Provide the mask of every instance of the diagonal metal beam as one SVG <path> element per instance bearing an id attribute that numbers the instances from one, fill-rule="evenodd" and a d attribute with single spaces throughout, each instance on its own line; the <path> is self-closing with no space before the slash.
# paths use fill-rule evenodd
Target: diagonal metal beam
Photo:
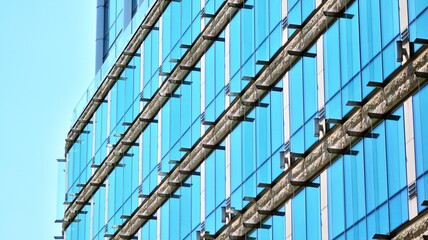
<path id="1" fill-rule="evenodd" d="M 375 234 L 372 239 L 382 239 L 382 237 L 386 237 L 384 239 L 400 240 L 415 239 L 428 240 L 428 209 L 425 209 L 413 218 L 404 223 L 400 226 L 388 234 Z"/>
<path id="2" fill-rule="evenodd" d="M 402 226 L 397 229 L 393 231 L 393 235 L 392 240 L 396 240 L 419 239 L 424 240 L 428 239 L 428 211 L 424 210 L 423 212 L 419 213 L 419 215 L 414 218 L 410 220 Z"/>
<path id="3" fill-rule="evenodd" d="M 108 93 L 124 70 L 123 66 L 127 66 L 141 45 L 141 44 L 149 34 L 159 19 L 170 3 L 170 1 L 158 0 L 154 4 L 142 22 L 139 28 L 132 37 L 123 51 L 117 59 L 116 63 L 113 66 L 88 103 L 85 108 L 76 121 L 67 136 L 65 147 L 65 152 L 68 152 L 80 134 L 92 117 L 95 112 L 102 103 Z"/>
<path id="4" fill-rule="evenodd" d="M 211 126 L 192 148 L 192 150 L 186 154 L 177 166 L 173 169 L 153 191 L 152 197 L 148 198 L 134 211 L 133 216 L 122 225 L 122 228 L 115 233 L 112 239 L 120 239 L 120 236 L 132 236 L 148 221 L 134 217 L 138 215 L 153 215 L 169 198 L 158 198 L 156 193 L 173 194 L 180 187 L 168 185 L 168 182 L 185 182 L 190 174 L 182 174 L 194 172 L 199 166 L 214 149 L 204 147 L 204 145 L 219 145 L 226 137 L 239 123 L 227 116 L 245 116 L 256 106 L 240 104 L 243 101 L 257 101 L 267 95 L 268 93 L 288 70 L 301 58 L 301 57 L 289 54 L 289 50 L 294 50 L 307 51 L 337 18 L 328 18 L 322 13 L 327 9 L 343 9 L 354 0 L 340 1 L 329 0 L 324 2 L 317 8 L 303 27 L 295 32 L 288 41 L 269 62 L 255 78 L 255 81 L 248 85 L 243 91 L 243 95 L 237 97 L 218 119 L 215 125 Z M 224 5 L 216 17 L 227 19 L 226 15 L 235 14 L 233 8 L 229 9 Z M 256 86 L 269 86 L 269 88 L 260 88 Z"/>
<path id="5" fill-rule="evenodd" d="M 195 66 L 199 61 L 206 51 L 216 41 L 206 39 L 202 36 L 210 36 L 215 37 L 219 36 L 224 29 L 239 10 L 239 8 L 229 7 L 225 1 L 216 14 L 216 17 L 211 20 L 202 31 L 192 45 L 186 52 L 179 63 L 175 66 L 170 75 L 162 84 L 151 99 L 129 127 L 100 166 L 87 182 L 94 182 L 103 183 L 114 169 L 118 162 L 119 163 L 123 156 L 131 147 L 130 143 L 135 142 L 143 131 L 151 123 L 148 121 L 141 121 L 138 119 L 153 119 L 158 113 L 163 106 L 180 85 L 183 81 L 169 81 L 169 79 L 179 79 L 184 80 L 191 71 L 187 69 L 183 69 L 179 67 L 180 65 L 191 66 Z M 82 203 L 87 203 L 99 188 L 99 186 L 93 186 L 86 184 L 79 193 L 67 209 L 64 217 L 63 230 L 65 231 L 70 224 L 77 215 L 76 212 L 79 212 L 83 207 Z M 243 4 L 246 0 L 231 0 L 228 2 Z M 168 181 L 163 183 L 169 186 Z M 171 187 L 177 189 L 176 185 Z"/>

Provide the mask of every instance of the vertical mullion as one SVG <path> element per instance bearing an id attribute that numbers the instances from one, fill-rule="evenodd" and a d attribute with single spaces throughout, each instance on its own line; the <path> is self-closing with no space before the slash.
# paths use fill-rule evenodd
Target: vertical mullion
<path id="1" fill-rule="evenodd" d="M 405 140 L 406 162 L 406 168 L 407 184 L 410 185 L 413 183 L 416 183 L 416 177 L 417 179 L 416 170 L 415 145 L 414 126 L 413 98 L 413 95 L 404 102 L 404 119 L 405 127 L 404 131 L 405 135 Z M 409 221 L 418 215 L 418 201 L 417 196 L 411 197 L 409 195 L 408 202 L 408 207 Z"/>
<path id="2" fill-rule="evenodd" d="M 205 161 L 203 161 L 200 166 L 200 181 L 201 179 L 200 186 L 200 222 L 203 223 L 205 222 L 205 217 L 206 213 L 205 209 L 206 205 L 205 196 L 205 175 L 206 177 Z M 205 113 L 205 74 L 206 70 L 205 63 L 205 54 L 200 58 L 201 67 L 200 82 L 201 82 L 200 86 L 201 96 L 201 103 L 200 107 L 201 109 L 201 113 Z M 204 29 L 205 25 L 205 20 L 204 18 L 200 18 L 200 23 L 201 29 Z M 205 0 L 200 0 L 201 9 L 205 9 Z M 201 133 L 201 136 L 203 136 L 205 132 L 205 128 L 203 125 L 200 129 Z"/>
<path id="3" fill-rule="evenodd" d="M 158 111 L 158 133 L 157 140 L 158 138 L 157 159 L 157 164 L 161 166 L 162 152 L 162 126 L 163 122 L 162 111 Z M 158 55 L 158 66 L 162 66 L 163 56 L 163 24 L 163 17 L 162 15 L 159 19 L 159 30 Z M 162 219 L 161 208 L 158 208 L 157 213 L 157 220 L 156 235 L 158 240 L 160 240 L 161 236 L 161 223 Z M 161 86 L 162 82 L 162 76 L 158 76 L 158 86 Z M 157 178 L 157 183 L 159 184 L 162 180 L 160 175 L 158 175 Z M 152 79 L 152 81 L 156 79 L 156 77 Z M 152 53 L 155 54 L 157 53 Z"/>

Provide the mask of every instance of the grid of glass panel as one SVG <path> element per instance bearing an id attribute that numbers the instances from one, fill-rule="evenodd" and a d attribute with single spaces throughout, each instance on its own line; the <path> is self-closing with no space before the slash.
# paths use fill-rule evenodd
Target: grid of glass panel
<path id="1" fill-rule="evenodd" d="M 382 234 L 387 235 L 408 220 L 408 205 L 406 169 L 406 162 L 403 107 L 399 107 L 392 115 L 400 117 L 398 120 L 388 120 L 373 128 L 370 136 L 352 145 L 352 149 L 356 154 L 343 156 L 329 167 L 327 171 L 328 177 L 328 201 L 329 211 L 329 238 L 334 239 L 370 239 L 376 234 Z"/>
<path id="2" fill-rule="evenodd" d="M 346 8 L 347 17 L 339 18 L 323 35 L 322 49 L 317 49 L 315 44 L 307 51 L 313 56 L 300 58 L 288 71 L 288 77 L 280 80 L 238 126 L 230 131 L 228 146 L 224 140 L 218 149 L 204 159 L 203 171 L 200 167 L 162 206 L 153 219 L 143 225 L 137 236 L 143 239 L 196 239 L 196 230 L 216 234 L 226 223 L 222 221 L 222 207 L 227 206 L 239 210 L 243 209 L 263 190 L 257 184 L 272 183 L 284 171 L 278 167 L 280 155 L 289 140 L 292 153 L 306 153 L 319 139 L 314 136 L 313 123 L 321 104 L 326 108 L 326 118 L 341 120 L 355 107 L 350 103 L 363 101 L 375 88 L 366 85 L 370 82 L 382 82 L 402 65 L 395 60 L 395 41 L 400 39 L 399 1 L 368 1 L 358 0 Z M 219 39 L 204 54 L 204 70 L 199 62 L 148 126 L 95 194 L 66 231 L 66 239 L 102 239 L 116 232 L 146 197 L 150 195 L 162 179 L 186 153 L 201 138 L 201 134 L 220 118 L 226 109 L 227 99 L 231 102 L 245 88 L 281 47 L 283 31 L 290 36 L 308 19 L 315 8 L 315 1 L 287 0 L 249 0 L 230 21 L 228 34 L 221 32 Z M 205 15 L 215 14 L 224 3 L 217 0 L 197 1 L 183 0 L 171 2 L 136 54 L 127 66 L 68 153 L 68 165 L 66 201 L 72 201 L 77 194 L 138 115 L 182 57 L 201 32 L 201 19 L 208 23 L 210 18 Z M 386 120 L 371 129 L 370 136 L 351 144 L 355 155 L 346 155 L 333 162 L 327 169 L 328 230 L 329 239 L 371 239 L 374 234 L 389 234 L 409 219 L 406 165 L 404 107 L 400 106 L 391 114 L 399 118 L 395 120 Z M 305 187 L 291 198 L 291 213 L 292 239 L 321 239 L 321 187 Z M 424 122 L 428 121 L 423 102 L 428 100 L 428 88 L 424 87 L 413 96 L 413 103 L 417 182 L 418 212 L 424 211 L 421 202 L 428 199 L 428 164 L 423 156 L 428 150 L 424 144 Z M 428 1 L 408 0 L 408 7 L 410 36 L 411 41 L 428 38 L 426 28 L 428 12 Z M 123 29 L 123 1 L 106 1 L 105 54 Z M 250 232 L 248 239 L 284 239 L 287 214 L 283 205 L 275 215 L 263 222 L 263 227 Z M 324 91 L 320 93 L 318 76 L 323 69 Z M 290 119 L 284 119 L 284 102 L 289 102 Z M 138 1 L 132 1 L 133 16 L 138 13 Z M 284 130 L 290 131 L 290 139 L 284 139 Z M 317 63 L 322 60 L 325 65 L 319 70 Z M 323 50 L 323 60 L 317 55 L 317 51 Z M 415 52 L 421 48 L 422 44 L 415 44 Z M 228 154 L 230 158 L 230 166 L 225 162 Z M 285 27 L 281 16 L 287 16 Z M 282 8 L 283 1 L 287 1 L 287 8 Z M 321 93 L 325 102 L 319 103 Z M 319 175 L 313 182 L 320 183 Z M 231 174 L 227 180 L 227 168 Z"/>
<path id="3" fill-rule="evenodd" d="M 108 55 L 110 50 L 116 40 L 121 33 L 124 27 L 123 4 L 123 0 L 105 0 L 104 5 L 104 60 Z"/>

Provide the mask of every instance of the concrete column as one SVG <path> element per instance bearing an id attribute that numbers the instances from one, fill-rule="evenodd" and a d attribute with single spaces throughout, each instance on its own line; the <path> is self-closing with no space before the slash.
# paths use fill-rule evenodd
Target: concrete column
<path id="1" fill-rule="evenodd" d="M 410 185 L 416 182 L 416 168 L 414 135 L 413 116 L 413 106 L 412 97 L 409 97 L 404 103 L 404 112 L 405 132 L 406 156 L 407 184 Z M 408 0 L 399 0 L 400 33 L 403 33 L 408 27 Z M 408 206 L 409 220 L 412 219 L 418 215 L 417 196 L 408 199 Z M 410 56 L 410 43 L 408 42 L 403 45 L 403 47 L 407 54 L 404 55 L 402 64 L 405 64 L 408 60 Z"/>
<path id="2" fill-rule="evenodd" d="M 316 47 L 317 55 L 316 59 L 317 65 L 317 80 L 318 110 L 319 111 L 324 108 L 325 99 L 324 98 L 324 91 L 325 87 L 324 82 L 324 64 L 323 49 L 324 51 L 323 44 L 323 37 L 321 37 L 317 40 Z M 325 133 L 326 127 L 325 121 L 320 121 L 320 123 L 322 127 L 322 131 L 319 132 L 319 139 L 321 139 Z"/>
<path id="3" fill-rule="evenodd" d="M 97 6 L 96 35 L 96 54 L 95 73 L 97 73 L 103 63 L 104 49 L 104 0 L 97 0 Z"/>
<path id="4" fill-rule="evenodd" d="M 158 114 L 158 149 L 157 147 L 158 153 L 158 164 L 161 164 L 162 154 L 161 148 L 162 144 L 162 111 L 160 110 Z M 162 33 L 163 29 L 163 17 L 161 16 L 159 20 L 159 47 L 158 66 L 162 66 L 162 55 L 163 47 L 162 45 L 163 37 Z M 161 219 L 162 219 L 160 207 L 157 211 L 157 239 L 160 240 L 161 238 Z M 162 84 L 162 76 L 158 76 L 158 83 L 160 87 Z M 161 176 L 158 175 L 158 184 L 162 181 Z"/>
<path id="5" fill-rule="evenodd" d="M 415 152 L 413 116 L 413 107 L 412 96 L 404 102 L 404 111 L 405 133 L 406 160 L 407 180 L 407 184 L 410 185 L 416 182 L 416 167 Z M 417 196 L 408 199 L 408 203 L 409 221 L 418 215 Z"/>
<path id="6" fill-rule="evenodd" d="M 110 192 L 109 183 L 109 176 L 106 180 L 105 184 L 106 184 L 105 206 L 104 219 L 104 224 L 107 224 L 109 219 L 108 213 L 109 203 L 109 190 Z M 108 101 L 107 106 L 108 106 L 107 113 L 107 123 L 106 128 L 107 134 L 106 136 L 110 137 L 110 133 L 111 117 L 110 119 L 111 111 L 111 93 L 110 91 L 107 97 Z M 108 145 L 106 148 L 106 155 L 107 157 L 111 150 L 111 149 Z"/>
<path id="7" fill-rule="evenodd" d="M 200 84 L 201 99 L 200 112 L 203 113 L 205 112 L 205 55 L 203 55 L 200 60 L 201 69 L 200 74 L 200 80 L 201 86 Z M 205 27 L 205 22 L 203 17 L 202 19 L 201 17 L 200 22 L 201 29 L 204 29 Z M 202 125 L 201 128 L 201 137 L 205 132 L 205 126 Z M 204 9 L 205 5 L 205 0 L 201 0 L 201 9 Z M 201 177 L 202 179 L 202 174 Z"/>
<path id="8" fill-rule="evenodd" d="M 158 149 L 157 147 L 158 152 L 157 157 L 158 155 L 158 164 L 162 163 L 161 162 L 162 156 L 162 147 L 161 149 L 162 143 L 162 110 L 160 110 L 158 114 Z M 163 18 L 161 17 L 159 21 L 159 42 L 158 47 L 159 45 L 158 60 L 158 66 L 162 66 L 162 55 L 163 47 L 162 43 L 163 39 L 162 33 L 163 27 Z M 162 76 L 158 76 L 158 85 L 161 86 L 162 84 Z M 158 176 L 158 183 L 160 183 L 162 179 L 161 180 L 161 176 Z"/>
<path id="9" fill-rule="evenodd" d="M 94 113 L 92 122 L 92 150 L 91 148 L 92 153 L 91 155 L 93 159 L 95 156 L 96 149 L 95 148 L 97 132 L 96 131 L 96 117 L 97 115 L 98 114 Z M 93 239 L 93 232 L 94 206 L 94 199 L 92 198 L 90 202 L 90 234 L 89 239 Z M 92 177 L 95 171 L 95 168 L 91 168 L 91 175 Z"/>
<path id="10" fill-rule="evenodd" d="M 328 187 L 327 176 L 327 172 L 325 169 L 320 175 L 320 181 L 321 201 L 321 208 L 320 206 L 321 212 L 321 234 L 322 240 L 328 240 L 329 233 L 328 232 Z"/>
<path id="11" fill-rule="evenodd" d="M 287 143 L 290 139 L 290 118 L 289 91 L 289 78 L 288 71 L 284 74 L 283 81 L 283 101 L 284 133 L 284 143 Z M 287 1 L 282 1 L 282 19 L 284 19 L 287 15 Z M 286 28 L 283 28 L 282 33 L 282 46 L 286 43 L 288 39 L 288 35 L 287 30 Z M 288 155 L 287 157 L 289 159 L 290 159 Z M 286 168 L 288 167 L 287 165 Z"/>
<path id="12" fill-rule="evenodd" d="M 161 233 L 160 229 L 161 225 L 161 212 L 160 208 L 159 208 L 156 213 L 157 217 L 157 219 L 156 226 L 157 224 L 156 231 L 156 238 L 157 240 L 161 240 Z"/>
<path id="13" fill-rule="evenodd" d="M 225 86 L 229 84 L 230 80 L 230 28 L 228 24 L 224 30 L 225 34 Z M 230 165 L 231 161 L 230 156 L 231 143 L 230 134 L 226 137 L 226 156 L 225 154 L 226 161 L 225 166 L 226 164 L 226 199 L 230 198 L 231 194 L 231 188 L 230 183 L 231 185 L 230 170 Z M 226 110 L 229 107 L 230 103 L 230 97 L 226 95 L 225 100 L 225 106 Z"/>
<path id="14" fill-rule="evenodd" d="M 290 132 L 290 113 L 289 94 L 289 76 L 288 72 L 284 75 L 283 80 L 283 108 L 284 128 L 284 143 L 290 142 L 291 133 Z M 287 154 L 286 158 L 291 162 L 289 153 L 285 153 Z M 290 166 L 286 164 L 285 169 L 289 167 Z"/>
<path id="15" fill-rule="evenodd" d="M 399 13 L 400 23 L 399 21 L 400 27 L 400 33 L 404 32 L 408 27 L 408 0 L 399 0 Z M 409 58 L 410 54 L 410 43 L 408 42 L 403 45 L 403 48 L 405 48 L 407 54 L 404 55 L 402 64 L 404 64 Z"/>
<path id="16" fill-rule="evenodd" d="M 139 165 L 138 182 L 140 184 L 142 184 L 143 178 L 143 140 L 142 133 L 139 138 L 139 148 L 138 156 L 139 154 L 138 162 L 139 160 L 138 167 Z M 144 83 L 143 79 L 144 73 L 144 41 L 141 45 L 140 49 L 141 53 L 140 64 L 140 93 L 142 93 L 144 88 Z M 141 240 L 142 238 L 142 232 L 141 228 L 140 228 L 137 235 L 138 239 Z M 140 101 L 140 112 L 141 112 L 144 106 L 144 102 Z M 138 206 L 140 206 L 142 202 L 142 198 L 138 198 Z"/>
<path id="17" fill-rule="evenodd" d="M 142 184 L 143 178 L 143 140 L 142 133 L 139 138 L 139 159 L 139 181 L 138 179 L 139 184 Z M 140 70 L 140 93 L 142 93 L 144 86 L 143 75 L 144 77 L 144 42 L 143 42 L 140 48 L 141 53 Z M 143 108 L 144 106 L 144 104 L 141 100 L 140 102 L 140 112 Z M 138 205 L 140 205 L 143 199 L 139 198 L 138 203 Z"/>
<path id="18" fill-rule="evenodd" d="M 201 182 L 200 183 L 200 219 L 201 223 L 205 221 L 205 167 L 205 161 L 200 165 L 201 175 L 200 173 L 200 178 Z M 201 58 L 200 62 L 201 66 L 200 83 L 201 83 L 200 87 L 201 95 L 201 113 L 205 112 L 205 56 L 204 54 Z M 200 23 L 201 29 L 205 29 L 205 23 L 204 18 L 200 18 Z M 205 132 L 205 126 L 201 124 L 201 135 L 202 137 Z M 205 0 L 200 0 L 201 9 L 204 9 L 205 5 Z"/>
<path id="19" fill-rule="evenodd" d="M 288 10 L 288 1 L 286 0 L 282 0 L 282 14 L 281 19 L 285 19 L 286 16 L 287 18 Z M 288 35 L 287 30 L 286 28 L 283 28 L 282 35 L 282 45 L 284 45 L 288 39 Z"/>
<path id="20" fill-rule="evenodd" d="M 285 215 L 286 221 L 286 240 L 292 240 L 292 201 L 291 199 L 285 203 L 285 207 L 286 217 Z"/>

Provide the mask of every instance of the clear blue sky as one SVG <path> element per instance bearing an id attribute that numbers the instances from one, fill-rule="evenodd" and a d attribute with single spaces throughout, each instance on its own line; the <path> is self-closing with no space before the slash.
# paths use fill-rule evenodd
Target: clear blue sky
<path id="1" fill-rule="evenodd" d="M 55 159 L 64 157 L 65 139 L 71 124 L 70 120 L 73 109 L 94 76 L 96 0 L 59 1 L 55 0 L 15 1 L 0 0 L 0 239 L 26 240 L 51 239 L 59 233 L 60 225 L 54 223 L 56 216 L 57 163 Z"/>

